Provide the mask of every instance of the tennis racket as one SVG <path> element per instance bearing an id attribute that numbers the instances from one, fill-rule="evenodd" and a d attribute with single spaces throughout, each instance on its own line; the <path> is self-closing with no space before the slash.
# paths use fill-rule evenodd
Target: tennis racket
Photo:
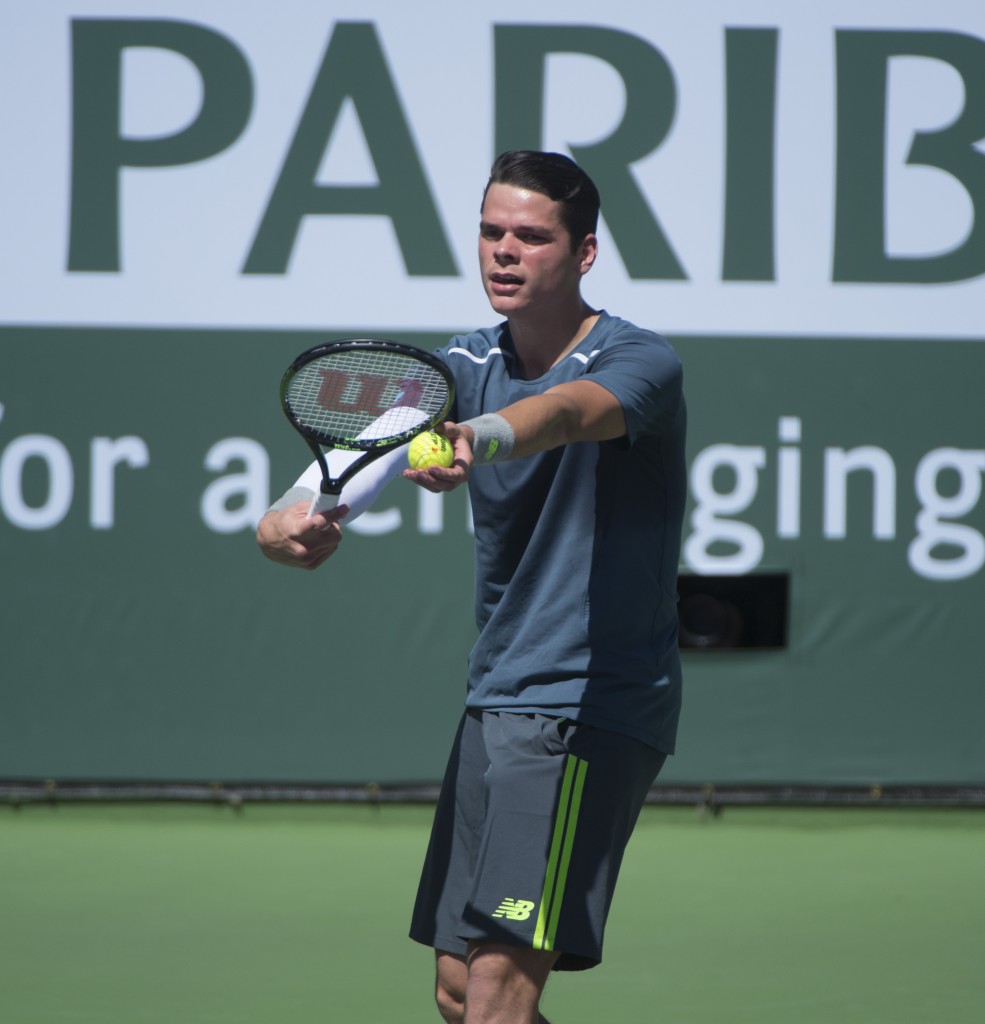
<path id="1" fill-rule="evenodd" d="M 341 340 L 318 345 L 298 355 L 284 374 L 280 386 L 281 403 L 288 419 L 314 452 L 323 480 L 309 510 L 308 516 L 336 507 L 343 487 L 352 477 L 381 456 L 446 419 L 454 400 L 454 384 L 450 371 L 440 359 L 415 347 L 388 340 L 370 338 Z M 332 450 L 350 454 L 349 458 L 327 460 Z"/>

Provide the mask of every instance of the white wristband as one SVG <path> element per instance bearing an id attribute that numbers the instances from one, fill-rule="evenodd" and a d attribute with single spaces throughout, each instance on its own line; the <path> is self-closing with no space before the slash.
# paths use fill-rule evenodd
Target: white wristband
<path id="1" fill-rule="evenodd" d="M 461 425 L 469 427 L 475 436 L 472 446 L 474 465 L 487 465 L 503 461 L 509 458 L 515 445 L 515 436 L 512 428 L 505 418 L 495 413 L 488 413 L 463 422 Z"/>

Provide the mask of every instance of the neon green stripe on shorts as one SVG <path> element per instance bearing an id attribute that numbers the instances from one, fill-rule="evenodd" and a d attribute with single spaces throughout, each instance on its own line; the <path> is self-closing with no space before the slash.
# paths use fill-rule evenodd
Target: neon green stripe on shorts
<path id="1" fill-rule="evenodd" d="M 571 854 L 573 847 L 583 789 L 588 765 L 584 760 L 569 754 L 567 758 L 557 814 L 533 944 L 533 948 L 548 951 L 553 949 Z"/>

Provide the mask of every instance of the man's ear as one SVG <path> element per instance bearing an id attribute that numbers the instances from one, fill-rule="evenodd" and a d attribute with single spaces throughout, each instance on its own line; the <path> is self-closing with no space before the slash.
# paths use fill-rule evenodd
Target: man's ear
<path id="1" fill-rule="evenodd" d="M 585 274 L 592 268 L 598 253 L 598 242 L 596 234 L 587 234 L 579 245 L 580 267 L 580 273 Z"/>

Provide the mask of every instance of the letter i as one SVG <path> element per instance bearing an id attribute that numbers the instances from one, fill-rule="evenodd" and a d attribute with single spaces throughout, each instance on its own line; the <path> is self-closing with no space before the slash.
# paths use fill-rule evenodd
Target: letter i
<path id="1" fill-rule="evenodd" d="M 787 446 L 801 443 L 801 419 L 797 417 L 780 417 L 779 422 L 779 440 L 785 444 L 779 448 L 778 463 L 777 522 L 777 536 L 783 538 L 796 538 L 800 536 L 801 472 L 801 453 L 799 448 Z"/>

